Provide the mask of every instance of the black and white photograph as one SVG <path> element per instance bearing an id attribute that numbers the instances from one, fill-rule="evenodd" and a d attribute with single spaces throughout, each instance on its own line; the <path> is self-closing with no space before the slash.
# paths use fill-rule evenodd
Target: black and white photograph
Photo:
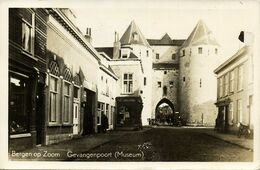
<path id="1" fill-rule="evenodd" d="M 1 14 L 1 44 L 0 48 L 1 54 L 1 119 L 1 169 L 153 169 L 259 169 L 259 119 L 259 66 L 260 1 L 230 0 L 225 1 L 199 0 L 194 1 L 164 0 L 118 1 L 114 0 L 102 1 L 52 1 L 46 0 L 24 1 L 12 0 L 0 2 Z"/>

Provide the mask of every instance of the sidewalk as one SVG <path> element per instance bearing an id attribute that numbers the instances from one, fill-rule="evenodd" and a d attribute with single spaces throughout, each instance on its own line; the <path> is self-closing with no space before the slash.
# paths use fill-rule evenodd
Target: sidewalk
<path id="1" fill-rule="evenodd" d="M 202 132 L 208 135 L 225 141 L 232 144 L 237 145 L 243 148 L 253 151 L 253 141 L 255 140 L 251 139 L 247 139 L 242 136 L 243 137 L 238 138 L 237 136 L 233 134 L 229 134 L 219 133 L 213 130 L 215 129 L 212 128 L 203 128 Z"/>
<path id="2" fill-rule="evenodd" d="M 141 133 L 150 129 L 152 128 L 145 127 L 143 130 L 137 131 L 110 131 L 106 133 L 93 134 L 91 135 L 84 136 L 70 140 L 61 142 L 59 143 L 45 146 L 41 146 L 19 152 L 13 151 L 10 152 L 9 157 L 10 160 L 30 160 L 37 161 L 42 160 L 47 161 L 68 160 L 66 161 L 72 160 L 73 154 L 78 154 L 83 152 L 87 152 L 92 149 L 101 145 L 109 142 L 125 135 L 130 134 Z"/>

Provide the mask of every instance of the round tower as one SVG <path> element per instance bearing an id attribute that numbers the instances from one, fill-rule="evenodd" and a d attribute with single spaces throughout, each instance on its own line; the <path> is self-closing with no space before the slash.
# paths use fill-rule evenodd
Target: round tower
<path id="1" fill-rule="evenodd" d="M 208 28 L 202 20 L 200 20 L 188 38 L 179 50 L 180 60 L 179 94 L 180 112 L 185 118 L 188 124 L 205 125 L 214 125 L 217 113 L 217 109 L 215 105 L 216 98 L 217 92 L 217 81 L 213 71 L 217 66 L 218 63 L 219 45 L 213 36 L 212 32 Z"/>

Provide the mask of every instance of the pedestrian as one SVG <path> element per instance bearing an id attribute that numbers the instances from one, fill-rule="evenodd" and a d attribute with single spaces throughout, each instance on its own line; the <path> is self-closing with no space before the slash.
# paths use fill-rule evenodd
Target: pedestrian
<path id="1" fill-rule="evenodd" d="M 101 131 L 105 133 L 106 133 L 106 132 L 108 128 L 108 119 L 106 115 L 104 114 L 102 114 L 101 117 Z"/>

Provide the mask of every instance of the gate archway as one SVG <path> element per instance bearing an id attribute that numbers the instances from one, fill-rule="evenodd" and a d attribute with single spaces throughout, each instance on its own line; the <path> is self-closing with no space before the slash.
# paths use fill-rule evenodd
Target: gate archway
<path id="1" fill-rule="evenodd" d="M 155 111 L 155 120 L 157 124 L 162 125 L 172 125 L 174 120 L 174 105 L 171 101 L 166 98 L 164 98 L 160 100 L 156 106 Z"/>

